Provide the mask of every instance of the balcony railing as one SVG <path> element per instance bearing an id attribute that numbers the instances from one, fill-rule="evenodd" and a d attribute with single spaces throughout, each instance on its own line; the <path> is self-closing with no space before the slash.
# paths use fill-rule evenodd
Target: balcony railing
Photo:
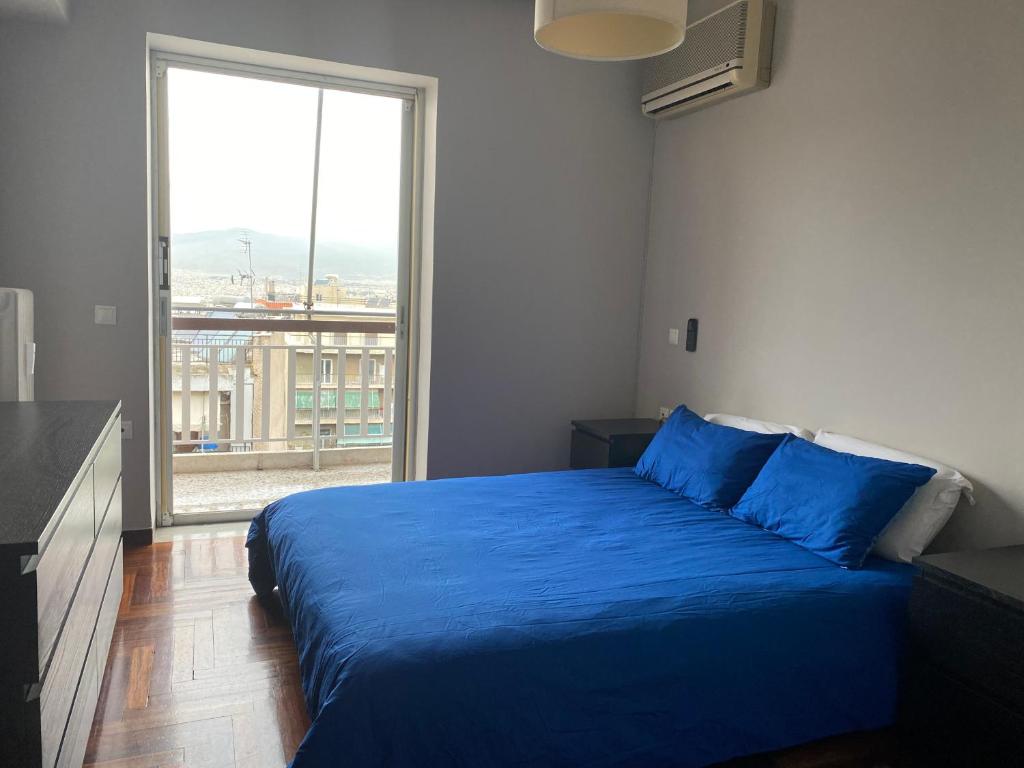
<path id="1" fill-rule="evenodd" d="M 360 338 L 375 342 L 356 346 L 333 343 L 353 336 L 320 330 L 320 326 L 338 326 L 330 321 L 280 321 L 277 327 L 265 320 L 245 321 L 239 319 L 217 322 L 209 318 L 175 318 L 172 348 L 172 405 L 176 453 L 297 450 L 314 451 L 314 466 L 318 466 L 319 450 L 352 446 L 391 445 L 393 433 L 395 362 L 393 323 L 348 323 L 359 327 Z M 203 321 L 216 326 L 208 330 L 198 331 Z M 307 343 L 292 343 L 299 338 Z"/>
<path id="2" fill-rule="evenodd" d="M 383 372 L 372 372 L 365 376 L 358 372 L 345 374 L 344 379 L 346 389 L 361 388 L 364 381 L 368 382 L 370 387 L 381 388 L 385 383 L 385 377 Z M 301 388 L 309 388 L 313 386 L 314 378 L 319 378 L 321 389 L 337 388 L 342 377 L 337 374 L 322 374 L 318 377 L 311 374 L 298 374 L 296 385 Z M 349 346 L 350 356 L 354 350 L 368 349 L 371 353 L 371 363 L 375 357 L 378 364 L 383 360 L 383 350 L 388 348 L 375 346 L 367 347 L 355 347 Z M 326 350 L 332 349 L 325 347 Z"/>

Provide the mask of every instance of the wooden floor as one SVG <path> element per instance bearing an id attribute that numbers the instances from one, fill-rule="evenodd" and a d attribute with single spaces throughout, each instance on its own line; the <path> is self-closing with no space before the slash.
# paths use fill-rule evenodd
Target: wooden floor
<path id="1" fill-rule="evenodd" d="M 901 759 L 897 759 L 898 747 L 894 733 L 887 731 L 843 735 L 795 748 L 765 755 L 757 755 L 720 764 L 712 768 L 903 768 L 905 764 Z"/>
<path id="2" fill-rule="evenodd" d="M 246 578 L 247 563 L 243 536 L 209 534 L 125 550 L 125 590 L 84 765 L 108 768 L 282 768 L 290 760 L 309 725 L 299 683 L 297 659 L 291 633 L 279 609 L 264 606 L 255 599 Z M 875 768 L 894 764 L 892 736 L 885 732 L 841 737 L 787 751 L 730 762 L 727 768 Z"/>
<path id="3" fill-rule="evenodd" d="M 130 549 L 125 551 L 125 589 L 84 765 L 111 768 L 244 768 L 283 767 L 291 759 L 309 724 L 299 684 L 296 652 L 289 628 L 280 611 L 258 604 L 246 579 L 246 553 L 242 536 L 196 538 Z"/>

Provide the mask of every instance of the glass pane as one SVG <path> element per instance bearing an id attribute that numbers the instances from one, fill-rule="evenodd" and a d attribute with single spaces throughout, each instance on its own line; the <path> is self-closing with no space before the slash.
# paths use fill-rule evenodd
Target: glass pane
<path id="1" fill-rule="evenodd" d="M 393 317 L 397 280 L 403 101 L 399 99 L 338 91 L 325 91 L 324 97 L 314 273 L 313 301 L 317 308 L 336 310 L 376 310 L 380 314 Z"/>
<path id="2" fill-rule="evenodd" d="M 313 295 L 314 307 L 338 317 L 394 323 L 396 311 L 401 181 L 403 101 L 399 99 L 338 91 L 324 91 Z M 395 347 L 395 334 L 383 330 L 379 333 L 349 333 L 343 341 L 353 353 L 368 348 L 371 358 L 365 374 L 359 355 L 349 356 L 338 383 L 349 388 L 344 393 L 344 423 L 342 445 L 390 444 L 391 426 L 385 431 L 383 407 L 385 382 L 384 351 Z M 360 427 L 364 416 L 362 385 L 368 386 L 366 429 Z M 386 397 L 394 403 L 393 380 Z"/>
<path id="3" fill-rule="evenodd" d="M 306 290 L 318 91 L 314 88 L 241 77 L 172 68 L 168 70 L 168 108 L 172 290 L 172 300 L 180 308 L 195 305 L 232 307 L 242 303 L 299 298 Z"/>
<path id="4" fill-rule="evenodd" d="M 173 339 L 172 390 L 176 454 L 204 454 L 201 472 L 190 455 L 175 458 L 175 513 L 259 507 L 264 500 L 251 484 L 234 482 L 213 498 L 209 491 L 214 465 L 255 468 L 263 451 L 307 453 L 311 473 L 301 481 L 307 486 L 347 484 L 347 478 L 388 480 L 391 466 L 380 447 L 391 445 L 396 364 L 394 326 L 396 312 L 404 105 L 401 99 L 324 90 L 318 188 L 314 289 L 308 286 L 309 241 L 313 196 L 319 89 L 236 76 L 170 68 L 167 75 L 172 289 L 174 316 L 180 322 Z M 354 449 L 344 466 L 312 472 L 314 450 Z M 309 330 L 302 312 L 306 300 L 314 301 L 313 321 L 337 321 L 338 332 Z M 191 469 L 198 479 L 184 493 Z M 274 320 L 273 327 L 244 320 Z M 382 327 L 365 329 L 365 322 L 379 322 Z"/>

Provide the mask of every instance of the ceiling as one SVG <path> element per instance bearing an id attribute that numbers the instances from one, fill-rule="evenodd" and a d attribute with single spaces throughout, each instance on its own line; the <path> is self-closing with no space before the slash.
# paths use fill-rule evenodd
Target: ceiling
<path id="1" fill-rule="evenodd" d="M 0 18 L 9 18 L 13 17 L 39 20 L 66 23 L 69 19 L 69 0 L 0 0 Z"/>
<path id="2" fill-rule="evenodd" d="M 70 20 L 69 7 L 70 0 L 0 0 L 0 19 L 12 17 L 29 18 L 42 21 L 48 21 L 64 23 Z M 708 14 L 727 4 L 731 0 L 689 0 L 689 18 L 691 22 Z"/>

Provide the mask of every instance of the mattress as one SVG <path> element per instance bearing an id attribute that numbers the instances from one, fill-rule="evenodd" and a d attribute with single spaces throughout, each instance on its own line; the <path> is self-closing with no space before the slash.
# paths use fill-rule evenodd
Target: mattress
<path id="1" fill-rule="evenodd" d="M 294 495 L 270 505 L 254 520 L 249 535 L 250 580 L 259 595 L 277 586 L 293 629 L 312 725 L 294 759 L 293 768 L 320 766 L 696 766 L 893 722 L 912 567 L 871 558 L 862 570 L 848 571 L 764 530 L 694 505 L 623 468 L 445 480 L 319 490 Z"/>

